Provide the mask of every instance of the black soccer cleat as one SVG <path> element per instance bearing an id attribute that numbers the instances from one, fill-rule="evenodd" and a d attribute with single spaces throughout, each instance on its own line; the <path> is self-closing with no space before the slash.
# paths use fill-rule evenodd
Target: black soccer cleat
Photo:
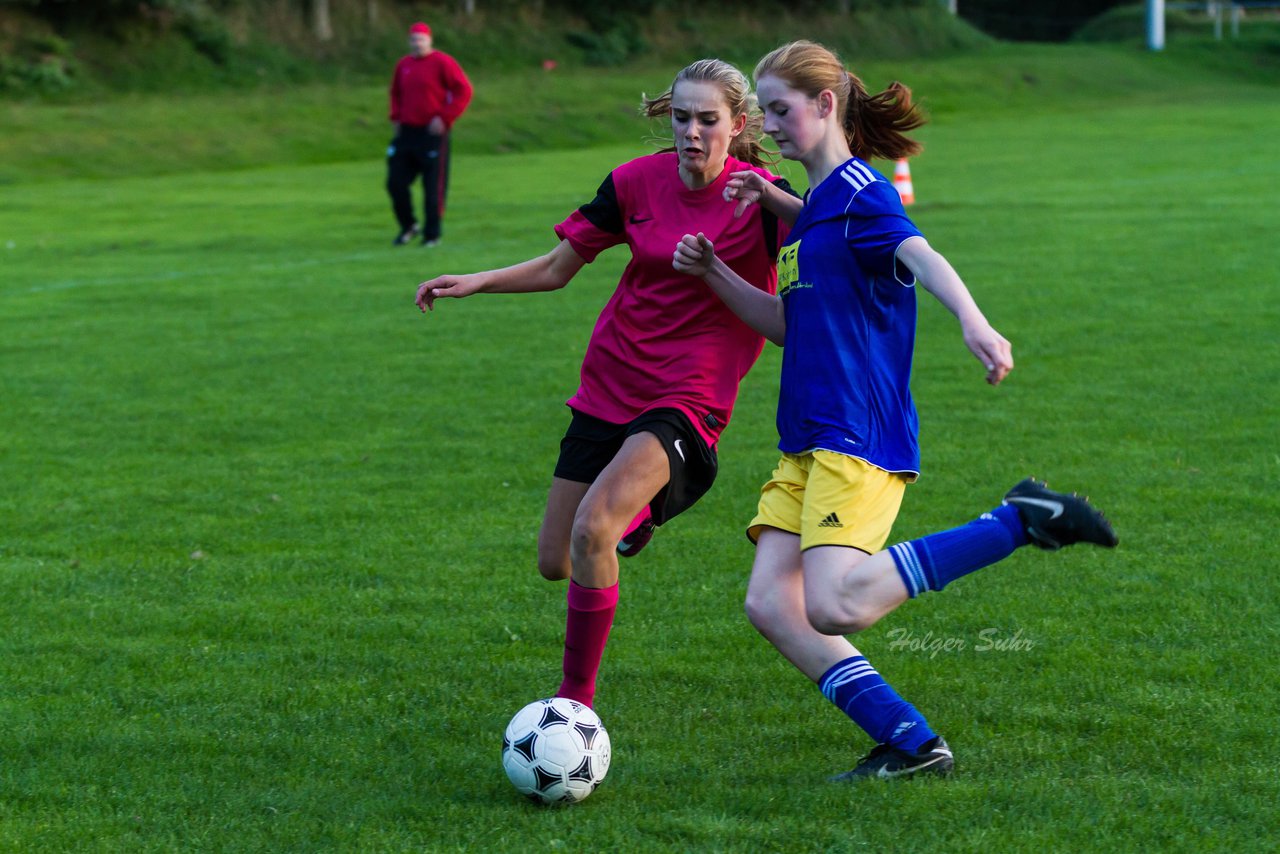
<path id="1" fill-rule="evenodd" d="M 416 223 L 409 228 L 402 230 L 393 241 L 393 246 L 400 246 L 410 244 L 420 233 L 420 228 Z"/>
<path id="2" fill-rule="evenodd" d="M 1013 487 L 1004 497 L 1004 503 L 1013 505 L 1018 511 L 1031 543 L 1042 549 L 1051 551 L 1080 542 L 1087 542 L 1108 548 L 1118 545 L 1118 538 L 1106 517 L 1089 503 L 1087 499 L 1075 494 L 1058 493 L 1047 488 L 1046 484 L 1028 477 Z"/>
<path id="3" fill-rule="evenodd" d="M 617 545 L 617 551 L 620 557 L 632 557 L 638 554 L 652 539 L 656 526 L 651 517 L 646 517 L 640 524 L 623 536 Z"/>
<path id="4" fill-rule="evenodd" d="M 908 778 L 918 775 L 947 776 L 954 768 L 954 760 L 951 750 L 940 735 L 923 744 L 918 752 L 905 751 L 888 744 L 879 744 L 851 770 L 829 779 L 834 782 L 849 782 L 871 778 L 885 779 Z"/>

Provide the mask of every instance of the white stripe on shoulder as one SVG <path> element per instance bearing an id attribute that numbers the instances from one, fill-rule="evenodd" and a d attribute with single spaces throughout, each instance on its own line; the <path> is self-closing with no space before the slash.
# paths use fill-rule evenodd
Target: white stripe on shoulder
<path id="1" fill-rule="evenodd" d="M 847 168 L 841 171 L 841 177 L 848 183 L 857 190 L 861 190 L 867 183 L 865 179 L 860 175 Z"/>
<path id="2" fill-rule="evenodd" d="M 851 161 L 847 168 L 855 172 L 864 178 L 866 183 L 871 183 L 879 179 L 874 172 L 861 163 Z"/>
<path id="3" fill-rule="evenodd" d="M 873 173 L 869 173 L 866 169 L 860 171 L 854 168 L 859 164 L 851 163 L 845 166 L 843 172 L 854 179 L 859 187 L 864 187 L 874 181 L 875 177 Z"/>
<path id="4" fill-rule="evenodd" d="M 841 171 L 841 177 L 853 187 L 853 191 L 846 205 L 845 214 L 851 209 L 854 200 L 860 192 L 878 180 L 876 174 L 866 167 L 859 163 L 851 161 Z M 848 223 L 846 223 L 846 239 L 848 230 Z"/>

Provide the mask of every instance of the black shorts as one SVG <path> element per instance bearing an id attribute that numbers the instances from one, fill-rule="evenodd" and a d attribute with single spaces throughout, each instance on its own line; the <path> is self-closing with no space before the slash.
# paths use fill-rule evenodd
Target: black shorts
<path id="1" fill-rule="evenodd" d="M 560 454 L 554 473 L 557 478 L 591 484 L 611 462 L 629 436 L 642 432 L 652 433 L 662 444 L 670 462 L 670 481 L 649 504 L 654 522 L 661 525 L 692 506 L 712 487 L 718 470 L 717 452 L 706 443 L 685 414 L 675 409 L 663 408 L 645 412 L 629 423 L 614 424 L 574 410 L 572 420 L 562 441 Z"/>

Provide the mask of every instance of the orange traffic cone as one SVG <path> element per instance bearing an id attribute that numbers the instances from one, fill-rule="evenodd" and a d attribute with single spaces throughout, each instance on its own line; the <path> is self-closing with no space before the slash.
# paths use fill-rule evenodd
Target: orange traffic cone
<path id="1" fill-rule="evenodd" d="M 903 158 L 896 161 L 894 172 L 894 185 L 898 192 L 904 206 L 912 205 L 915 200 L 913 185 L 907 159 Z"/>

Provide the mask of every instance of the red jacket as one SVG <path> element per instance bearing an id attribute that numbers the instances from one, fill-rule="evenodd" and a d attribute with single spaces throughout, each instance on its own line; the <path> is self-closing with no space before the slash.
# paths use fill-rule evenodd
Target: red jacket
<path id="1" fill-rule="evenodd" d="M 434 51 L 423 57 L 405 56 L 397 63 L 390 88 L 390 120 L 407 125 L 425 126 L 438 115 L 449 128 L 466 109 L 472 97 L 473 87 L 455 59 L 440 51 Z"/>

